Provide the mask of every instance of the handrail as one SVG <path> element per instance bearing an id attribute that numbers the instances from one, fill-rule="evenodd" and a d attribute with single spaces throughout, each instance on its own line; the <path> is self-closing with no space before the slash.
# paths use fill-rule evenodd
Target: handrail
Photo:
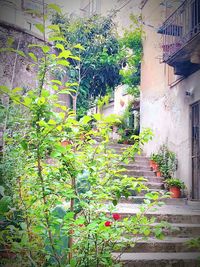
<path id="1" fill-rule="evenodd" d="M 196 35 L 200 33 L 200 0 L 186 0 L 169 16 L 157 32 L 163 34 L 163 46 L 162 44 L 163 52 L 163 61 L 166 62 L 192 40 Z"/>

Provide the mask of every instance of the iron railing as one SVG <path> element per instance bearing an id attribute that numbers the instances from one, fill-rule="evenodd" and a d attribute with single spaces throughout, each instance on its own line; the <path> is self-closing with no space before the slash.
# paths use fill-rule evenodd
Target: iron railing
<path id="1" fill-rule="evenodd" d="M 179 51 L 198 34 L 200 33 L 200 0 L 185 0 L 181 5 L 164 23 L 161 27 L 158 32 L 163 34 L 163 42 L 162 46 L 163 50 L 163 59 L 165 63 L 174 55 Z"/>

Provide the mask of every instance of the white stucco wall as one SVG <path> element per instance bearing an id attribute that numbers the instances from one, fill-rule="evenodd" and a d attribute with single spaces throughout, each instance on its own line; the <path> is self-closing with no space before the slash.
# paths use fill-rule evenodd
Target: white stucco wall
<path id="1" fill-rule="evenodd" d="M 155 135 L 152 141 L 145 145 L 144 151 L 148 156 L 152 153 L 157 151 L 161 145 L 166 144 L 169 148 L 177 154 L 178 160 L 178 169 L 175 175 L 178 178 L 184 181 L 190 194 L 192 184 L 191 159 L 191 128 L 190 105 L 200 99 L 200 70 L 179 82 L 174 87 L 169 87 L 167 73 L 167 65 L 161 62 L 160 60 L 162 53 L 160 46 L 161 42 L 161 35 L 157 34 L 157 28 L 161 23 L 163 18 L 161 9 L 154 0 L 149 0 L 146 5 L 143 11 L 144 19 L 150 19 L 149 15 L 154 11 L 151 23 L 152 27 L 144 27 L 145 31 L 144 46 L 144 53 L 142 65 L 141 101 L 140 103 L 141 111 L 141 128 L 151 127 Z M 192 91 L 193 96 L 186 96 L 186 91 Z"/>
<path id="2" fill-rule="evenodd" d="M 102 110 L 102 114 L 103 114 L 106 116 L 113 114 L 119 115 L 123 115 L 124 112 L 131 100 L 132 102 L 133 98 L 131 95 L 125 94 L 125 91 L 127 87 L 126 85 L 118 85 L 120 86 L 116 87 L 114 94 L 114 101 L 110 103 L 109 104 L 104 106 Z"/>

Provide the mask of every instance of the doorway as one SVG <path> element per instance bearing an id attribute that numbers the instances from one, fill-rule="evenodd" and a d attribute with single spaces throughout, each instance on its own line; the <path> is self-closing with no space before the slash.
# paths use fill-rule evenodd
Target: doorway
<path id="1" fill-rule="evenodd" d="M 200 200 L 200 101 L 198 101 L 191 106 L 192 112 L 192 199 L 196 200 Z"/>

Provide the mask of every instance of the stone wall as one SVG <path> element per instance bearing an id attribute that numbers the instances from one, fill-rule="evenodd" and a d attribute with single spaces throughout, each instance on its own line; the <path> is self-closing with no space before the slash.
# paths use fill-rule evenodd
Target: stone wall
<path id="1" fill-rule="evenodd" d="M 0 52 L 0 85 L 4 85 L 11 89 L 11 88 L 20 87 L 24 89 L 24 93 L 33 88 L 37 88 L 38 84 L 37 74 L 38 70 L 37 67 L 33 66 L 33 61 L 29 58 L 23 57 L 15 53 L 9 52 Z M 0 48 L 7 48 L 7 42 L 9 37 L 13 38 L 14 42 L 12 47 L 16 49 L 21 50 L 26 54 L 31 51 L 35 53 L 37 57 L 41 57 L 41 52 L 40 48 L 28 48 L 28 44 L 43 44 L 42 39 L 16 26 L 3 23 L 0 23 Z M 63 105 L 70 106 L 70 100 L 69 96 L 65 94 L 66 95 L 60 95 L 59 98 Z M 3 96 L 2 100 L 4 104 L 6 104 L 7 98 Z M 63 82 L 67 81 L 67 77 L 63 77 Z M 53 91 L 49 86 L 49 90 L 53 93 Z M 0 127 L 2 130 L 1 124 L 4 122 L 0 122 Z"/>

